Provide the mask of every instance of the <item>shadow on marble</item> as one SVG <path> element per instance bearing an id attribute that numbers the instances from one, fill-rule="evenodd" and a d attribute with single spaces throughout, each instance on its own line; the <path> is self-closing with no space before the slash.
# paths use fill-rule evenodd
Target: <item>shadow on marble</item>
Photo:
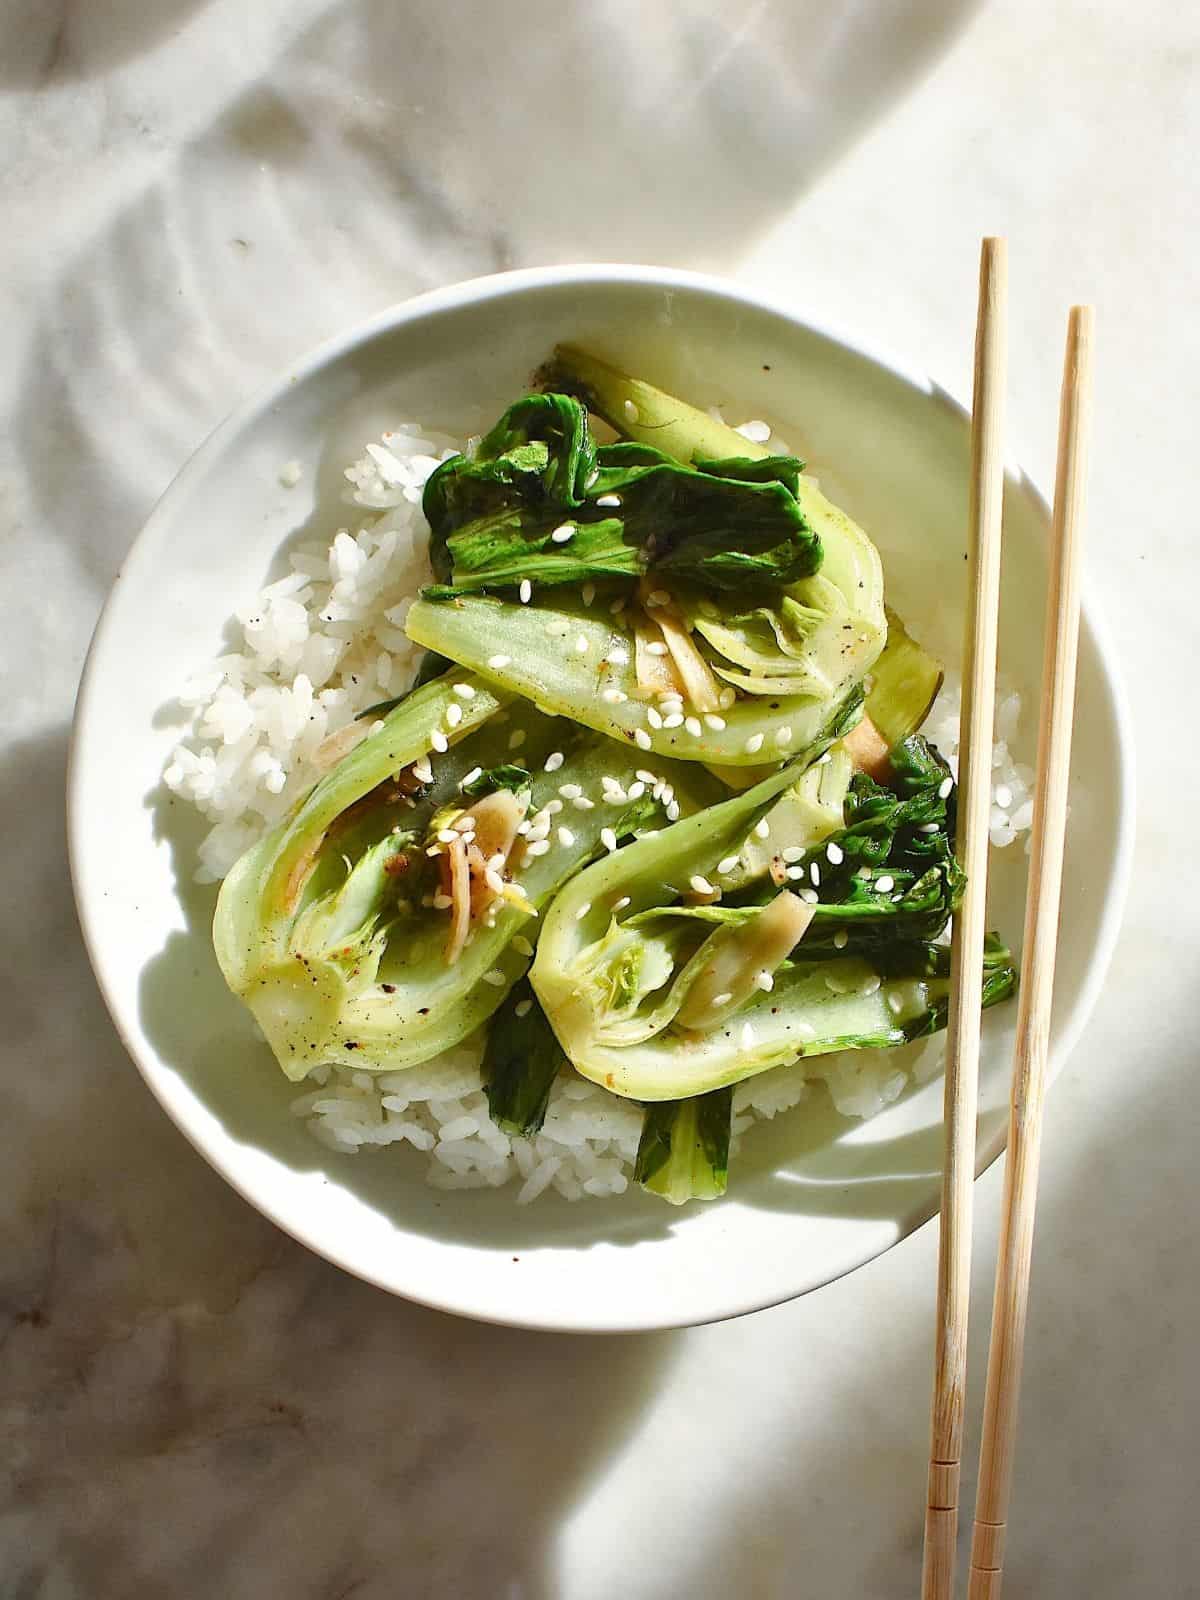
<path id="1" fill-rule="evenodd" d="M 877 0 L 830 6 L 818 0 L 757 0 L 732 23 L 725 0 L 697 0 L 662 10 L 622 0 L 557 9 L 543 28 L 515 27 L 506 7 L 472 6 L 469 27 L 450 28 L 440 7 L 397 8 L 386 0 L 341 0 L 284 46 L 271 72 L 184 144 L 166 170 L 112 216 L 45 292 L 30 342 L 16 438 L 33 519 L 60 532 L 87 579 L 102 593 L 152 502 L 210 427 L 267 374 L 341 327 L 423 288 L 531 262 L 626 259 L 728 269 L 935 61 L 977 7 L 978 0 L 928 0 L 902 8 Z M 107 10 L 132 16 L 138 0 L 107 0 Z M 180 15 L 182 0 L 155 15 Z"/>
<path id="2" fill-rule="evenodd" d="M 71 81 L 97 78 L 154 49 L 173 30 L 204 5 L 204 0 L 0 0 L 0 37 L 5 41 L 0 56 L 0 90 L 46 89 Z"/>

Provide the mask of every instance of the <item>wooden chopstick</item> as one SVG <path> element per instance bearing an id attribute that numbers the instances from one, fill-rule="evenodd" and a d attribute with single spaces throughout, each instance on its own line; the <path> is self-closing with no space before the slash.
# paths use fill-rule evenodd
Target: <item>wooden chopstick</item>
<path id="1" fill-rule="evenodd" d="M 985 928 L 1003 492 L 1003 445 L 1007 336 L 1007 249 L 1003 238 L 985 238 L 981 251 L 971 438 L 967 594 L 956 843 L 967 878 L 962 903 L 954 919 L 944 1097 L 945 1151 L 941 1203 L 934 1374 L 922 1589 L 923 1600 L 950 1600 L 953 1591 L 965 1390 L 976 1136 L 977 1092 Z"/>
<path id="2" fill-rule="evenodd" d="M 1079 621 L 1080 554 L 1089 450 L 1093 308 L 1077 305 L 1070 312 L 1062 386 L 1034 813 L 1005 1178 L 968 1592 L 969 1600 L 996 1600 L 1001 1588 L 1007 1512 L 1011 1488 L 1035 1216 L 1065 836 Z"/>

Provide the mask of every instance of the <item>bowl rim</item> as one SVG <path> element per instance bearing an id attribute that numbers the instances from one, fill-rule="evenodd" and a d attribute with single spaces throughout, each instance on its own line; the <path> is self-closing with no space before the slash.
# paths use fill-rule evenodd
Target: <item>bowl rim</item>
<path id="1" fill-rule="evenodd" d="M 559 1317 L 536 1320 L 465 1306 L 446 1295 L 407 1289 L 343 1260 L 308 1236 L 304 1226 L 240 1179 L 169 1100 L 157 1081 L 158 1064 L 144 1061 L 80 875 L 83 798 L 79 747 L 96 685 L 95 664 L 108 639 L 129 559 L 172 513 L 172 507 L 229 442 L 316 372 L 380 337 L 435 314 L 539 289 L 613 285 L 688 290 L 771 315 L 854 354 L 924 394 L 936 394 L 966 423 L 971 410 L 955 392 L 891 352 L 823 317 L 802 314 L 788 301 L 732 279 L 688 269 L 627 263 L 586 262 L 525 268 L 464 279 L 396 302 L 324 339 L 264 382 L 211 430 L 164 489 L 128 549 L 99 614 L 81 672 L 68 749 L 66 779 L 68 857 L 72 889 L 82 937 L 104 1003 L 123 1046 L 155 1099 L 191 1145 L 247 1203 L 296 1241 L 339 1268 L 383 1290 L 429 1308 L 496 1325 L 559 1332 L 639 1332 L 717 1322 L 780 1305 L 832 1283 L 881 1256 L 930 1221 L 941 1208 L 938 1194 L 897 1221 L 896 1237 L 858 1259 L 766 1299 L 757 1296 L 678 1323 L 655 1318 L 597 1325 Z M 1085 571 L 1081 588 L 1081 618 L 1093 637 L 1111 710 L 1118 759 L 1113 869 L 1100 924 L 1096 954 L 1065 1019 L 1049 1064 L 1049 1082 L 1057 1077 L 1090 1018 L 1110 966 L 1121 927 L 1130 884 L 1135 830 L 1135 771 L 1131 711 L 1109 625 Z M 975 1177 L 981 1176 L 1007 1146 L 1007 1126 L 1002 1121 L 994 1135 L 976 1146 Z M 1051 513 L 1046 496 L 1017 463 L 1006 459 L 1006 482 L 1029 493 L 1049 522 Z"/>

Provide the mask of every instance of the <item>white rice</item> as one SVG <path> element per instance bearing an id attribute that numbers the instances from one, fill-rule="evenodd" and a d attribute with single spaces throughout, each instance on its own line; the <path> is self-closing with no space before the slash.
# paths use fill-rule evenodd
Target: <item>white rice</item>
<path id="1" fill-rule="evenodd" d="M 418 589 L 430 579 L 427 525 L 419 507 L 423 485 L 435 466 L 464 445 L 413 423 L 400 423 L 346 472 L 355 525 L 337 530 L 331 544 L 308 543 L 289 552 L 286 570 L 236 613 L 240 644 L 195 675 L 178 698 L 194 715 L 191 733 L 176 748 L 163 776 L 170 790 L 195 805 L 211 826 L 199 849 L 198 880 L 218 881 L 245 849 L 280 819 L 317 778 L 317 748 L 373 703 L 394 697 L 410 684 L 420 652 L 404 634 L 404 619 Z M 518 1184 L 516 1202 L 528 1203 L 551 1190 L 570 1200 L 622 1194 L 631 1183 L 642 1123 L 641 1107 L 567 1072 L 554 1084 L 543 1129 L 533 1138 L 510 1138 L 491 1121 L 480 1075 L 481 1034 L 415 1068 L 389 1075 L 317 1065 L 291 1108 L 323 1145 L 344 1155 L 388 1144 L 407 1144 L 427 1157 L 426 1178 L 434 1187 L 459 1189 Z M 928 1050 L 850 1052 L 774 1069 L 739 1084 L 734 1091 L 734 1146 L 754 1123 L 794 1109 L 822 1079 L 839 1113 L 867 1118 L 898 1097 L 911 1079 L 931 1076 L 936 1046 Z M 997 707 L 991 843 L 1005 848 L 1031 826 L 1033 773 L 1009 754 L 1020 714 L 1020 696 L 1005 692 Z M 948 679 L 925 731 L 957 768 L 959 687 Z M 279 471 L 285 487 L 300 482 L 301 463 L 288 461 Z M 758 440 L 767 424 L 742 424 L 746 436 Z"/>

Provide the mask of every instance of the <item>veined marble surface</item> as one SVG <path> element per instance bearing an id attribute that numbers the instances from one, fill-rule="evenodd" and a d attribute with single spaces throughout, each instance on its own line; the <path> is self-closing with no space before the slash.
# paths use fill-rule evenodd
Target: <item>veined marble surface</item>
<path id="1" fill-rule="evenodd" d="M 35 1600 L 129 1596 L 478 1597 L 908 1597 L 918 1592 L 936 1235 L 930 1226 L 849 1279 L 775 1312 L 688 1334 L 603 1340 L 526 1335 L 458 1322 L 389 1299 L 303 1252 L 227 1190 L 163 1117 L 122 1052 L 94 988 L 76 929 L 64 861 L 62 789 L 71 702 L 93 622 L 124 551 L 167 481 L 217 420 L 266 375 L 336 328 L 417 289 L 503 266 L 586 258 L 662 261 L 724 270 L 858 332 L 966 392 L 979 234 L 1009 234 L 1013 274 L 1010 433 L 1014 454 L 1049 481 L 1065 306 L 1078 297 L 1098 302 L 1099 384 L 1088 567 L 1124 661 L 1140 746 L 1141 828 L 1129 914 L 1104 1000 L 1051 1099 L 1006 1593 L 1105 1600 L 1198 1593 L 1194 1552 L 1197 1119 L 1194 984 L 1200 959 L 1200 902 L 1190 827 L 1200 775 L 1190 724 L 1200 557 L 1195 511 L 1200 24 L 1191 8 L 1032 0 L 793 0 L 393 5 L 374 0 L 1 0 L 0 495 L 3 1091 L 0 1275 L 0 1593 Z M 969 1459 L 977 1432 L 1000 1174 L 980 1182 Z"/>

